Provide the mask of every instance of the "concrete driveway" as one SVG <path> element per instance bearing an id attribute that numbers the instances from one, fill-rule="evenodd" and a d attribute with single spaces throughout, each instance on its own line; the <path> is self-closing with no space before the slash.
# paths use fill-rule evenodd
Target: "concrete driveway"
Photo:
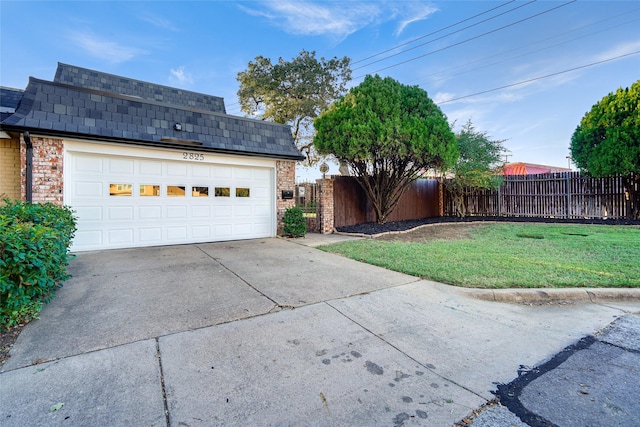
<path id="1" fill-rule="evenodd" d="M 4 426 L 43 425 L 169 425 L 173 426 L 248 425 L 312 425 L 325 426 L 452 425 L 492 398 L 497 383 L 510 383 L 523 366 L 533 366 L 547 360 L 563 348 L 604 327 L 623 314 L 640 311 L 639 303 L 586 303 L 562 305 L 531 305 L 498 303 L 473 298 L 463 290 L 374 267 L 312 248 L 326 239 L 296 241 L 274 239 L 82 253 L 69 264 L 73 276 L 41 314 L 41 319 L 25 327 L 0 375 L 0 422 Z"/>

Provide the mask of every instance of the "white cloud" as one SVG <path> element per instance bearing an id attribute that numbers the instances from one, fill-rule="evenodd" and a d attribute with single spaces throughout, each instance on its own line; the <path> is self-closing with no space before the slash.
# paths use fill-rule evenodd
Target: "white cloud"
<path id="1" fill-rule="evenodd" d="M 189 85 L 194 83 L 194 79 L 190 73 L 185 72 L 185 66 L 181 66 L 176 69 L 171 68 L 169 79 L 172 84 L 183 86 Z"/>
<path id="2" fill-rule="evenodd" d="M 445 102 L 456 97 L 456 95 L 452 93 L 448 92 L 437 92 L 431 99 L 435 102 L 434 103 L 438 104 L 442 102 Z"/>
<path id="3" fill-rule="evenodd" d="M 411 7 L 399 9 L 397 12 L 401 20 L 395 32 L 395 35 L 400 35 L 406 27 L 413 23 L 425 20 L 429 16 L 439 10 L 437 7 L 427 4 L 410 2 L 407 4 Z M 405 2 L 403 5 L 407 5 Z"/>
<path id="4" fill-rule="evenodd" d="M 616 57 L 631 53 L 640 50 L 640 40 L 636 40 L 614 46 L 606 51 L 600 53 L 593 59 L 596 61 L 601 61 L 610 59 Z M 625 59 L 624 57 L 619 59 Z"/>
<path id="5" fill-rule="evenodd" d="M 156 27 L 174 32 L 180 31 L 172 22 L 164 18 L 150 14 L 145 15 L 140 18 L 146 22 Z"/>
<path id="6" fill-rule="evenodd" d="M 137 56 L 149 54 L 149 52 L 145 50 L 129 46 L 122 45 L 115 41 L 103 39 L 89 32 L 71 32 L 68 36 L 71 42 L 92 56 L 105 60 L 112 63 L 120 63 L 128 61 Z"/>
<path id="7" fill-rule="evenodd" d="M 302 1 L 276 1 L 260 3 L 269 10 L 260 10 L 243 6 L 238 6 L 244 11 L 254 16 L 264 17 L 287 32 L 298 35 L 330 35 L 343 38 L 365 26 L 381 14 L 381 10 L 377 3 L 345 3 L 341 2 L 317 3 Z"/>

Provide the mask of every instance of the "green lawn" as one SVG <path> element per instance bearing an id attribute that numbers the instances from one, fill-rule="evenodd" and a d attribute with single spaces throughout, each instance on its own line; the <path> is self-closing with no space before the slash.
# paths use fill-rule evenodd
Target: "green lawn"
<path id="1" fill-rule="evenodd" d="M 320 248 L 326 251 L 341 254 L 350 258 L 427 279 L 460 286 L 484 288 L 589 287 L 640 287 L 640 226 L 560 225 L 536 224 L 492 224 L 475 228 L 470 238 L 458 240 L 436 240 L 417 243 L 380 241 L 372 239 L 335 244 Z"/>

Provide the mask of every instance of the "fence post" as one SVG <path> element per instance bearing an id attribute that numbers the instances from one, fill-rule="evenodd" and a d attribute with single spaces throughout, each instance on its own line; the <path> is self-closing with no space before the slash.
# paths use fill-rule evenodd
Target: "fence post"
<path id="1" fill-rule="evenodd" d="M 501 216 L 501 186 L 503 185 L 500 185 L 497 189 L 497 215 L 500 216 Z"/>

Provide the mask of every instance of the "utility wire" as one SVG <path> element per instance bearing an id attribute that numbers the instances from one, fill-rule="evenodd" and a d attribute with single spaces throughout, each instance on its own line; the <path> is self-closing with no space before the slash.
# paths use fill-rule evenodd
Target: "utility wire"
<path id="1" fill-rule="evenodd" d="M 556 47 L 585 38 L 594 36 L 603 32 L 618 28 L 625 25 L 638 21 L 640 17 L 629 21 L 602 29 L 588 34 L 563 41 L 524 53 L 501 60 L 476 67 L 454 74 L 449 74 L 443 77 L 431 80 L 432 83 L 466 74 L 481 69 L 496 65 L 552 48 Z M 490 56 L 474 61 L 444 70 L 434 73 L 426 75 L 419 79 L 414 80 L 408 83 L 414 83 L 418 81 L 423 81 L 428 77 L 440 75 L 453 70 L 466 67 L 466 66 L 504 55 L 506 53 L 520 50 L 526 47 L 580 30 L 596 24 L 592 24 L 577 29 L 544 39 L 534 43 L 507 50 L 495 55 Z M 601 23 L 622 15 L 618 15 L 596 23 Z"/>
<path id="2" fill-rule="evenodd" d="M 502 30 L 506 28 L 511 27 L 518 24 L 566 6 L 577 1 L 578 0 L 571 0 L 571 1 L 536 14 L 530 16 L 506 25 L 459 42 L 424 54 L 386 67 L 374 71 L 370 74 L 376 73 L 408 63 L 427 56 L 468 42 Z M 354 78 L 353 81 L 364 77 L 367 75 L 361 75 Z"/>
<path id="3" fill-rule="evenodd" d="M 367 57 L 354 62 L 353 61 L 351 65 L 360 63 L 389 52 L 401 47 L 408 45 L 417 41 L 453 27 L 495 10 L 514 2 L 516 0 L 511 0 L 501 5 L 497 6 L 475 15 L 430 33 L 421 36 L 401 44 L 395 46 L 380 52 L 374 54 Z"/>
<path id="4" fill-rule="evenodd" d="M 454 98 L 436 103 L 438 105 L 449 103 L 455 101 L 496 91 L 536 81 L 578 70 L 597 65 L 640 53 L 640 50 L 607 59 L 584 65 L 541 76 L 503 86 L 459 97 Z"/>
<path id="5" fill-rule="evenodd" d="M 489 21 L 499 17 L 536 2 L 538 0 L 532 0 L 528 2 L 514 8 L 478 22 L 459 29 L 436 38 L 412 47 L 396 53 L 360 66 L 353 69 L 353 71 L 364 68 L 369 66 L 416 49 L 418 48 L 458 33 L 471 28 Z"/>

